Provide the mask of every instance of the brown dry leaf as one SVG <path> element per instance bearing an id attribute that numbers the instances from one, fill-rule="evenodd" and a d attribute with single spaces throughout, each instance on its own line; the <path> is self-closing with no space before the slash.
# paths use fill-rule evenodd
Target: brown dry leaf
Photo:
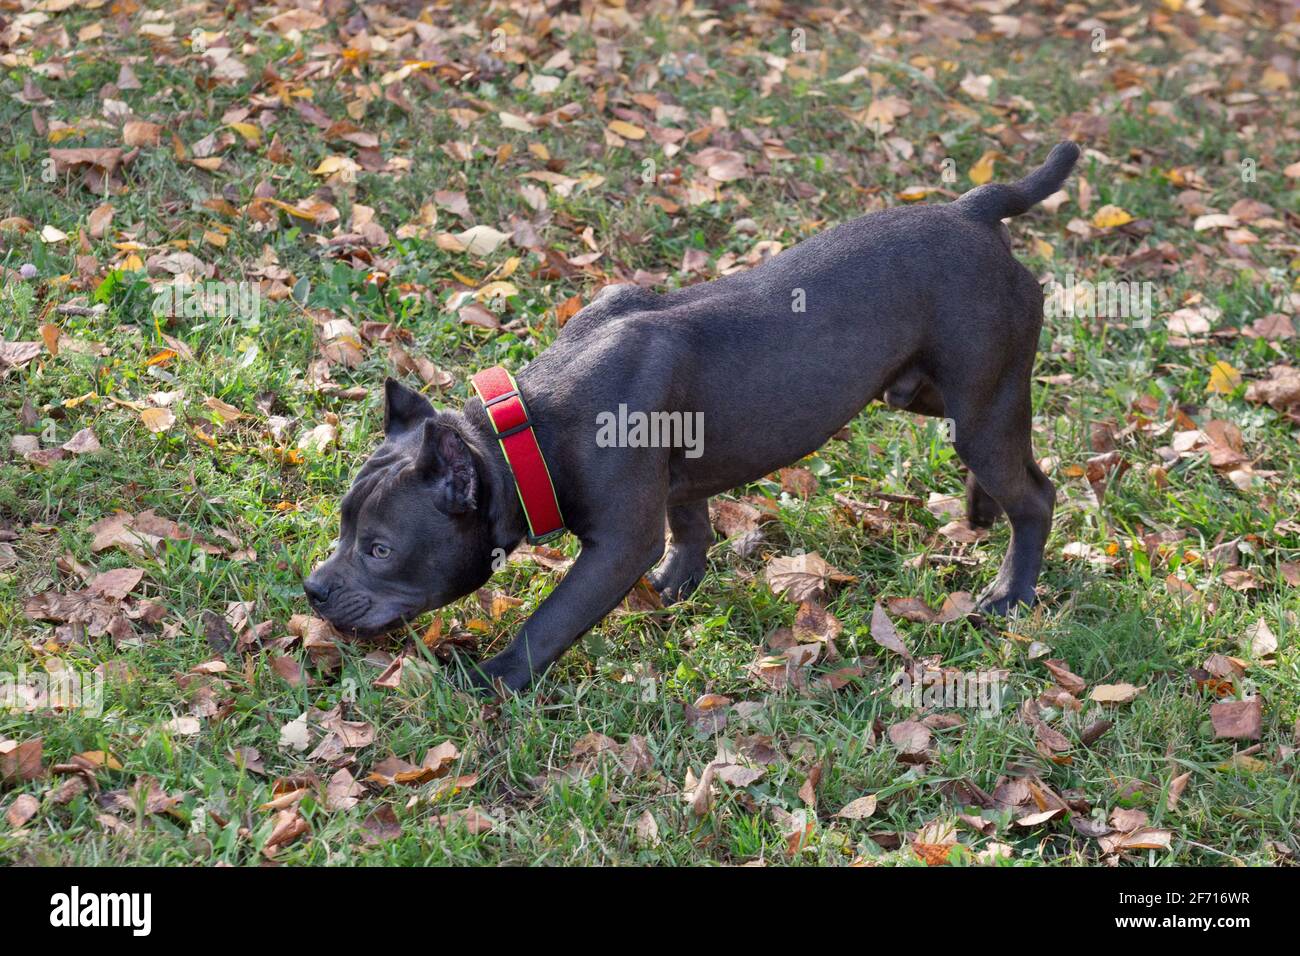
<path id="1" fill-rule="evenodd" d="M 143 569 L 131 568 L 120 568 L 98 574 L 88 582 L 88 589 L 91 593 L 108 599 L 123 600 L 142 580 L 144 573 Z"/>
<path id="2" fill-rule="evenodd" d="M 893 725 L 888 730 L 888 735 L 891 741 L 900 752 L 900 756 L 913 757 L 924 755 L 928 750 L 931 739 L 931 731 L 925 724 L 915 721 L 904 721 Z"/>
<path id="3" fill-rule="evenodd" d="M 630 735 L 626 743 L 621 745 L 605 735 L 593 731 L 577 741 L 572 750 L 570 763 L 558 773 L 573 780 L 589 776 L 602 766 L 603 758 L 612 758 L 621 772 L 633 776 L 641 776 L 653 768 L 653 759 L 646 739 L 639 735 Z"/>
<path id="4" fill-rule="evenodd" d="M 1211 720 L 1216 738 L 1228 738 L 1258 740 L 1262 730 L 1262 701 L 1258 696 L 1248 700 L 1240 701 L 1235 700 L 1214 702 L 1211 706 Z"/>
<path id="5" fill-rule="evenodd" d="M 723 537 L 728 539 L 756 531 L 763 516 L 759 509 L 745 502 L 722 498 L 718 498 L 710 500 L 710 509 L 713 526 Z"/>
<path id="6" fill-rule="evenodd" d="M 80 430 L 61 446 L 64 450 L 74 454 L 91 454 L 99 452 L 102 448 L 92 428 L 85 428 Z"/>
<path id="7" fill-rule="evenodd" d="M 781 486 L 783 491 L 789 494 L 806 500 L 816 494 L 818 487 L 818 481 L 816 477 L 809 469 L 800 467 L 789 467 L 780 469 Z"/>
<path id="8" fill-rule="evenodd" d="M 1063 806 L 1029 813 L 1019 817 L 1014 821 L 1014 825 L 1026 829 L 1030 829 L 1056 818 L 1065 813 L 1067 808 Z"/>
<path id="9" fill-rule="evenodd" d="M 433 817 L 432 822 L 444 830 L 451 825 L 463 825 L 471 835 L 477 835 L 489 832 L 496 826 L 496 821 L 483 813 L 475 807 L 471 806 L 448 814 Z"/>
<path id="10" fill-rule="evenodd" d="M 277 812 L 274 819 L 272 832 L 263 847 L 264 854 L 279 847 L 293 842 L 311 830 L 307 821 L 302 817 L 297 808 L 294 807 Z"/>
<path id="11" fill-rule="evenodd" d="M 1101 684 L 1094 687 L 1089 699 L 1102 704 L 1127 704 L 1134 700 L 1142 690 L 1140 688 L 1128 683 L 1118 684 Z"/>
<path id="12" fill-rule="evenodd" d="M 203 405 L 217 414 L 223 424 L 229 424 L 245 416 L 238 408 L 218 398 L 209 396 L 205 400 Z"/>
<path id="13" fill-rule="evenodd" d="M 292 657 L 271 654 L 269 659 L 273 671 L 291 686 L 295 687 L 302 686 L 306 681 L 306 675 L 300 663 Z"/>
<path id="14" fill-rule="evenodd" d="M 874 814 L 877 806 L 877 796 L 869 794 L 852 800 L 837 812 L 835 816 L 840 818 L 854 820 L 866 819 Z"/>
<path id="15" fill-rule="evenodd" d="M 1043 661 L 1044 666 L 1052 673 L 1053 677 L 1062 688 L 1072 694 L 1080 694 L 1087 686 L 1085 681 L 1070 671 L 1064 661 L 1053 659 Z"/>
<path id="16" fill-rule="evenodd" d="M 717 694 L 703 694 L 692 704 L 684 704 L 686 724 L 701 733 L 710 735 L 718 733 L 726 727 L 732 698 Z"/>
<path id="17" fill-rule="evenodd" d="M 814 601 L 804 601 L 800 605 L 793 624 L 793 630 L 796 640 L 802 643 L 817 641 L 826 643 L 828 656 L 835 657 L 834 642 L 842 632 L 843 626 L 836 616 L 819 603 Z"/>
<path id="18" fill-rule="evenodd" d="M 1124 834 L 1146 826 L 1149 822 L 1148 814 L 1143 809 L 1117 807 L 1111 812 L 1110 823 L 1114 830 Z"/>
<path id="19" fill-rule="evenodd" d="M 924 601 L 915 597 L 899 597 L 886 599 L 885 604 L 890 614 L 917 623 L 930 623 L 935 620 L 936 614 Z"/>
<path id="20" fill-rule="evenodd" d="M 92 239 L 99 239 L 103 238 L 111 224 L 115 211 L 113 206 L 108 203 L 103 203 L 95 208 L 90 214 L 87 221 L 89 234 Z"/>
<path id="21" fill-rule="evenodd" d="M 40 802 L 33 795 L 24 793 L 17 796 L 6 810 L 5 818 L 10 827 L 16 829 L 22 826 L 32 819 L 39 810 Z"/>
<path id="22" fill-rule="evenodd" d="M 17 740 L 0 740 L 0 783 L 5 783 L 11 786 L 44 777 L 45 767 L 42 757 L 42 736 L 19 744 Z"/>
<path id="23" fill-rule="evenodd" d="M 958 846 L 956 826 L 948 820 L 935 820 L 922 827 L 913 837 L 910 847 L 915 855 L 928 866 L 948 866 L 953 848 Z"/>
<path id="24" fill-rule="evenodd" d="M 402 827 L 392 807 L 387 804 L 383 804 L 366 817 L 362 823 L 363 839 L 366 843 L 373 845 L 399 838 L 402 834 Z"/>
<path id="25" fill-rule="evenodd" d="M 201 732 L 201 723 L 197 718 L 189 716 L 178 716 L 160 725 L 159 729 L 165 732 L 179 736 L 195 736 Z"/>
<path id="26" fill-rule="evenodd" d="M 635 828 L 636 843 L 640 846 L 646 848 L 652 848 L 659 845 L 660 841 L 657 821 L 650 811 L 646 809 L 638 819 Z"/>
<path id="27" fill-rule="evenodd" d="M 795 603 L 799 603 L 825 593 L 832 569 L 817 552 L 773 558 L 767 566 L 765 573 L 766 580 L 773 593 Z"/>
<path id="28" fill-rule="evenodd" d="M 1171 780 L 1168 790 L 1167 803 L 1167 807 L 1171 810 L 1176 809 L 1190 779 L 1192 772 L 1188 771 Z"/>
<path id="29" fill-rule="evenodd" d="M 1169 830 L 1145 827 L 1116 837 L 1103 838 L 1103 847 L 1109 839 L 1115 841 L 1113 845 L 1116 850 L 1148 850 L 1152 849 L 1165 850 L 1170 849 L 1173 833 Z"/>
<path id="30" fill-rule="evenodd" d="M 162 130 L 161 125 L 143 121 L 133 120 L 125 123 L 123 130 L 123 143 L 128 147 L 155 147 L 160 145 Z"/>
<path id="31" fill-rule="evenodd" d="M 266 20 L 263 26 L 274 30 L 282 35 L 288 35 L 295 31 L 307 31 L 321 28 L 328 24 L 329 20 L 317 13 L 307 9 L 297 8 L 292 8 Z"/>
<path id="32" fill-rule="evenodd" d="M 485 225 L 478 225 L 454 235 L 454 239 L 468 255 L 481 257 L 490 255 L 504 242 L 510 238 L 510 234 L 499 231 Z"/>
<path id="33" fill-rule="evenodd" d="M 14 341 L 0 341 L 0 369 L 9 366 L 21 368 L 40 355 L 42 351 L 42 342 Z"/>
<path id="34" fill-rule="evenodd" d="M 1267 379 L 1252 382 L 1247 388 L 1245 395 L 1247 401 L 1269 405 L 1278 410 L 1283 411 L 1300 403 L 1300 368 L 1287 365 L 1270 366 Z"/>
<path id="35" fill-rule="evenodd" d="M 150 432 L 157 434 L 167 431 L 175 424 L 176 418 L 171 409 L 166 407 L 146 407 L 139 411 L 141 419 Z"/>
<path id="36" fill-rule="evenodd" d="M 870 629 L 871 636 L 878 644 L 910 661 L 912 657 L 910 650 L 905 643 L 879 603 L 873 607 Z"/>
<path id="37" fill-rule="evenodd" d="M 1263 617 L 1246 628 L 1245 636 L 1251 655 L 1258 659 L 1274 655 L 1278 649 L 1278 639 L 1268 626 L 1267 622 Z"/>

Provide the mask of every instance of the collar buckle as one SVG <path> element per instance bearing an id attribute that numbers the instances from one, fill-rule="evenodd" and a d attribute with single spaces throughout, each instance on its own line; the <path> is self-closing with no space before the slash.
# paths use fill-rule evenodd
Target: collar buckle
<path id="1" fill-rule="evenodd" d="M 530 545 L 538 545 L 547 543 L 560 537 L 568 530 L 564 527 L 560 527 L 541 535 L 534 535 L 529 532 L 526 536 L 527 540 Z"/>

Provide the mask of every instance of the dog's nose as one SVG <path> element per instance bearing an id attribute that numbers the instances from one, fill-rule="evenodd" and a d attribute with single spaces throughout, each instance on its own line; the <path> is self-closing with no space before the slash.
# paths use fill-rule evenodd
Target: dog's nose
<path id="1" fill-rule="evenodd" d="M 330 592 L 329 585 L 319 580 L 314 574 L 303 581 L 303 590 L 313 604 L 323 604 L 327 602 Z"/>

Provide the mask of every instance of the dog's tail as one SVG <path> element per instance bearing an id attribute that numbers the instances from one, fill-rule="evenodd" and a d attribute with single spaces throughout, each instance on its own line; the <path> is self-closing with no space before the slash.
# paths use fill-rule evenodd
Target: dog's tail
<path id="1" fill-rule="evenodd" d="M 963 195 L 957 202 L 972 217 L 986 222 L 995 223 L 1005 218 L 1021 215 L 1059 189 L 1069 174 L 1080 154 L 1080 148 L 1072 142 L 1066 141 L 1057 144 L 1051 151 L 1044 164 L 1022 179 L 1010 184 L 985 184 Z"/>

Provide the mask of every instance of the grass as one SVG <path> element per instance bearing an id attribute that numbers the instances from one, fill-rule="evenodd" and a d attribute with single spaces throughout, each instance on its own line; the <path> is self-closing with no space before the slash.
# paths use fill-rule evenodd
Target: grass
<path id="1" fill-rule="evenodd" d="M 1295 859 L 1300 816 L 1292 726 L 1300 715 L 1296 593 L 1279 568 L 1300 556 L 1295 423 L 1236 389 L 1206 393 L 1217 360 L 1254 379 L 1295 351 L 1293 342 L 1211 336 L 1187 347 L 1166 329 L 1165 315 L 1198 294 L 1237 330 L 1274 311 L 1296 282 L 1295 245 L 1255 244 L 1253 272 L 1227 261 L 1219 234 L 1194 231 L 1167 171 L 1192 166 L 1205 178 L 1204 205 L 1221 212 L 1247 195 L 1294 209 L 1298 188 L 1279 170 L 1295 156 L 1275 136 L 1297 104 L 1293 89 L 1265 91 L 1250 133 L 1186 86 L 1229 70 L 1178 71 L 1179 49 L 1164 33 L 1101 59 L 1063 30 L 1026 42 L 987 32 L 955 46 L 914 34 L 868 43 L 880 20 L 808 23 L 814 50 L 762 97 L 769 53 L 788 55 L 790 23 L 722 4 L 714 30 L 693 16 L 637 16 L 618 37 L 622 74 L 566 75 L 548 96 L 511 85 L 520 66 L 454 83 L 451 70 L 372 89 L 403 57 L 312 52 L 336 26 L 285 38 L 244 13 L 176 22 L 175 38 L 224 30 L 248 77 L 203 87 L 209 68 L 193 48 L 72 8 L 54 19 L 75 38 L 68 51 L 27 38 L 2 63 L 0 121 L 15 134 L 0 150 L 0 210 L 35 227 L 6 232 L 5 270 L 32 263 L 34 279 L 7 274 L 0 300 L 0 340 L 37 341 L 43 321 L 60 325 L 65 346 L 2 378 L 0 436 L 41 433 L 47 447 L 92 427 L 104 449 L 37 468 L 14 453 L 0 465 L 0 528 L 11 532 L 14 561 L 0 561 L 0 671 L 108 668 L 103 714 L 0 712 L 0 741 L 41 739 L 47 766 L 100 750 L 117 760 L 90 773 L 100 794 L 126 794 L 110 811 L 92 790 L 59 799 L 60 775 L 4 784 L 3 807 L 30 793 L 41 806 L 27 823 L 0 828 L 0 862 L 33 864 L 429 864 L 922 864 L 923 843 L 953 844 L 940 855 L 967 864 L 995 843 L 1007 848 L 1002 865 L 1095 865 L 1106 854 L 1064 818 L 1019 827 L 1023 807 L 985 810 L 988 824 L 933 837 L 970 808 L 963 781 L 993 793 L 1004 779 L 1031 776 L 1067 800 L 1077 821 L 1137 808 L 1173 836 L 1168 849 L 1129 851 L 1125 865 L 1270 865 Z M 1139 244 L 1173 243 L 1182 261 L 1155 278 L 1163 306 L 1149 329 L 1071 317 L 1049 319 L 1035 372 L 1036 454 L 1052 460 L 1060 497 L 1036 611 L 1005 621 L 897 625 L 916 654 L 965 671 L 1005 668 L 1010 700 L 993 716 L 935 730 L 928 763 L 902 764 L 886 729 L 918 714 L 889 700 L 897 659 L 869 637 L 873 605 L 888 598 L 977 591 L 990 580 L 1008 541 L 1004 524 L 977 545 L 954 545 L 936 532 L 949 519 L 895 503 L 888 533 L 852 528 L 833 496 L 958 494 L 963 476 L 936 424 L 871 406 L 809 462 L 818 490 L 804 501 L 771 478 L 735 493 L 768 497 L 778 513 L 757 553 L 744 558 L 720 541 L 703 587 L 679 608 L 615 614 L 581 641 L 534 693 L 490 708 L 454 689 L 422 637 L 435 615 L 378 650 L 408 655 L 399 688 L 374 687 L 384 665 L 373 647 L 338 643 L 339 667 L 323 671 L 286 627 L 305 608 L 298 582 L 336 534 L 339 498 L 380 432 L 379 383 L 390 370 L 385 343 L 364 347 L 355 367 L 331 366 L 334 383 L 369 390 L 357 400 L 312 387 L 313 316 L 390 322 L 412 335 L 405 347 L 455 376 L 435 402 L 459 405 L 473 371 L 498 362 L 517 368 L 555 337 L 555 305 L 636 269 L 665 274 L 659 289 L 694 280 L 678 271 L 686 249 L 745 257 L 760 238 L 785 243 L 884 204 L 916 183 L 962 191 L 979 156 L 997 148 L 996 178 L 1009 179 L 1039 161 L 1072 113 L 1110 118 L 1109 133 L 1088 142 L 1114 163 L 1086 156 L 1058 213 L 1038 211 L 1011 224 L 1017 253 L 1035 273 L 1131 280 L 1148 277 L 1121 263 Z M 386 283 L 322 251 L 336 227 L 277 214 L 278 229 L 259 229 L 245 211 L 259 184 L 290 205 L 322 189 L 321 161 L 360 153 L 285 107 L 252 144 L 222 116 L 267 99 L 266 69 L 326 114 L 379 134 L 381 156 L 410 164 L 327 186 L 343 233 L 362 204 L 388 232 Z M 797 608 L 767 589 L 766 561 L 802 548 L 856 578 L 830 594 L 841 658 L 864 658 L 866 675 L 837 692 L 773 691 L 747 671 L 771 631 L 792 624 Z M 655 94 L 682 107 L 688 134 L 721 110 L 730 126 L 686 147 L 725 143 L 747 155 L 752 174 L 722 188 L 721 199 L 667 213 L 641 179 L 643 158 L 693 171 L 646 139 L 610 146 L 603 132 L 657 63 Z M 523 173 L 547 168 L 539 143 L 564 175 L 605 180 L 566 196 L 550 188 L 545 245 L 579 257 L 586 226 L 603 254 L 589 271 L 551 279 L 533 254 L 507 244 L 480 258 L 442 248 L 432 235 L 468 227 L 444 209 L 427 237 L 397 237 L 438 190 L 463 191 L 476 224 L 537 217 L 517 191 Z M 346 751 L 357 780 L 391 754 L 413 761 L 448 740 L 460 754 L 438 781 L 370 790 L 351 809 L 327 809 L 321 790 L 337 767 L 281 745 L 281 728 L 304 713 L 335 708 L 373 728 L 373 742 Z M 91 572 L 143 568 L 136 593 L 167 608 L 163 622 L 122 647 L 108 635 L 65 640 L 22 610 L 31 594 L 82 588 L 65 555 Z M 127 267 L 182 244 L 228 280 L 250 280 L 269 249 L 288 279 L 256 316 L 152 319 L 153 277 Z M 1161 423 L 1179 409 L 1197 424 L 1233 422 L 1258 476 L 1240 490 L 1201 453 L 1162 463 L 1171 434 L 1122 433 L 1116 447 L 1132 466 L 1096 503 L 1081 476 L 1099 421 L 1122 430 L 1144 397 Z M 1265 707 L 1260 745 L 1214 737 L 1207 697 L 1188 674 L 1214 654 L 1242 656 L 1242 636 L 1260 619 L 1278 636 L 1278 652 L 1246 670 Z M 142 148 L 119 196 L 93 196 L 73 174 L 41 180 L 46 149 L 121 144 L 116 124 L 101 119 L 110 99 L 165 127 L 160 148 Z M 497 575 L 491 587 L 522 602 L 492 616 L 472 597 L 436 614 L 444 633 L 470 633 L 484 655 L 499 647 L 556 582 L 558 572 L 520 561 Z M 1060 658 L 1089 685 L 1129 683 L 1143 688 L 1131 704 L 1043 714 L 1072 744 L 1056 761 L 1042 755 L 1020 707 L 1053 685 L 1042 658 Z M 90 549 L 94 522 L 150 508 L 215 543 L 228 530 L 257 556 L 240 562 L 177 542 L 153 556 Z M 681 794 L 724 746 L 772 757 L 755 784 L 721 787 L 711 810 L 698 816 Z M 455 291 L 498 274 L 515 255 L 514 296 L 493 308 L 516 332 L 465 325 L 445 305 Z M 652 766 L 627 774 L 608 756 L 570 775 L 575 746 L 589 734 L 645 739 Z M 260 642 L 221 652 L 210 643 L 203 612 L 223 616 L 238 601 L 271 626 Z M 468 64 L 485 49 L 494 20 L 473 4 L 427 14 L 438 28 L 475 24 L 483 39 L 446 39 L 446 57 Z M 564 18 L 523 67 L 529 76 L 557 49 L 595 65 L 595 38 Z M 1113 203 L 1140 220 L 1133 229 L 1076 234 L 1080 175 L 1092 186 L 1091 211 Z M 746 702 L 716 735 L 691 726 L 682 706 L 709 692 Z M 1256 74 L 1283 38 L 1251 19 L 1212 42 L 1240 45 Z M 585 108 L 572 123 L 527 134 L 502 127 L 494 112 L 539 115 L 574 100 Z M 911 104 L 882 139 L 855 120 L 874 92 Z M 175 426 L 153 435 L 130 406 L 159 391 L 178 392 Z M 215 174 L 175 157 L 171 132 L 188 148 L 210 134 L 231 136 Z M 1205 552 L 1235 538 L 1257 586 L 1238 592 Z M 303 787 L 295 806 L 308 832 L 272 850 L 276 796 Z M 339 439 L 321 452 L 293 453 L 298 435 L 332 420 Z M 166 812 L 149 813 L 133 794 L 150 780 L 178 801 Z M 780 138 L 791 154 L 766 161 L 739 131 Z M 1072 542 L 1112 551 L 1113 568 L 1064 557 Z M 116 208 L 109 232 L 90 239 L 86 217 L 103 200 Z M 958 88 L 966 73 L 994 77 L 990 102 Z M 1242 183 L 1230 156 L 1264 156 L 1256 183 Z M 879 799 L 868 820 L 833 815 L 866 793 Z M 1115 69 L 1143 78 L 1136 100 L 1116 97 Z M 376 812 L 391 807 L 401 833 L 374 840 Z M 102 94 L 128 61 L 142 88 Z M 474 806 L 496 824 L 480 833 L 453 815 Z M 82 129 L 54 143 L 34 114 Z M 218 429 L 208 396 L 246 415 Z M 165 332 L 194 352 L 157 363 Z M 1146 534 L 1180 532 L 1165 554 L 1147 553 Z M 1101 716 L 1114 726 L 1090 747 L 1078 735 Z M 229 759 L 243 747 L 259 751 L 264 774 Z M 30 80 L 52 101 L 34 108 L 17 97 Z M 891 159 L 884 138 L 914 144 L 912 160 Z M 409 113 L 373 92 L 396 85 L 413 107 Z M 309 682 L 288 683 L 280 656 L 301 664 Z M 815 824 L 792 851 L 792 813 Z M 941 182 L 938 160 L 955 158 L 960 182 Z M 268 433 L 269 415 L 293 419 L 285 439 Z M 1190 771 L 1187 789 L 1171 808 L 1170 781 Z M 278 134 L 292 158 L 273 163 L 268 144 Z M 168 729 L 182 716 L 199 716 L 197 734 Z M 469 162 L 439 147 L 477 141 Z M 462 130 L 450 108 L 486 114 Z M 77 31 L 99 22 L 105 36 L 82 43 Z M 674 63 L 711 68 L 694 83 Z M 834 82 L 864 62 L 872 77 Z M 1196 593 L 1187 600 L 1166 582 L 1173 575 Z M 224 674 L 191 672 L 219 658 Z M 71 238 L 43 243 L 46 224 Z"/>

